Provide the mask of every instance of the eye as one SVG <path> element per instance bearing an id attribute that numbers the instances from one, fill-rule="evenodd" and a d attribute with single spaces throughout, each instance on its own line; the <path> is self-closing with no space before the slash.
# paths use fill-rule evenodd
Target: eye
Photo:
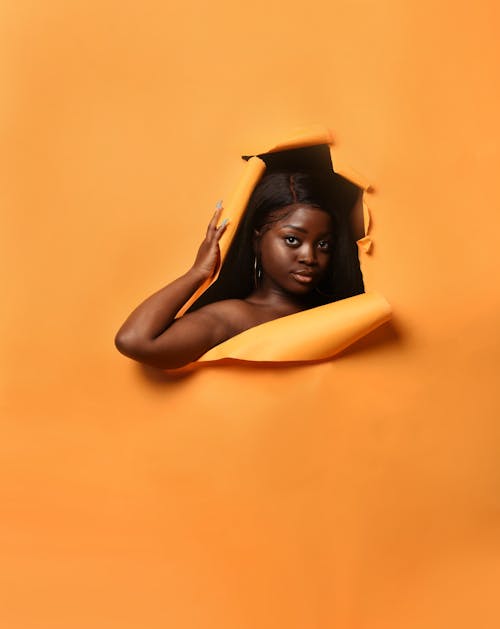
<path id="1" fill-rule="evenodd" d="M 326 240 L 322 240 L 318 242 L 318 247 L 323 251 L 329 252 L 331 248 L 331 244 L 330 241 Z"/>
<path id="2" fill-rule="evenodd" d="M 299 240 L 294 236 L 290 235 L 286 236 L 285 235 L 284 239 L 287 245 L 291 246 L 295 246 L 299 244 Z"/>

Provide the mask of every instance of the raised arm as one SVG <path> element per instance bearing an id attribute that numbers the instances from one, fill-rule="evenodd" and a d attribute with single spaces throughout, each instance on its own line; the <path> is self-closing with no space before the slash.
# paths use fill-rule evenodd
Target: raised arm
<path id="1" fill-rule="evenodd" d="M 200 247 L 192 268 L 185 274 L 149 297 L 134 310 L 122 325 L 115 337 L 115 345 L 122 354 L 140 362 L 162 368 L 175 368 L 186 364 L 197 358 L 211 347 L 221 341 L 226 334 L 224 323 L 217 309 L 208 307 L 175 320 L 177 312 L 203 283 L 207 279 L 213 275 L 217 268 L 220 258 L 219 241 L 226 228 L 226 220 L 217 228 L 217 224 L 223 208 L 219 206 L 208 226 L 206 236 Z"/>

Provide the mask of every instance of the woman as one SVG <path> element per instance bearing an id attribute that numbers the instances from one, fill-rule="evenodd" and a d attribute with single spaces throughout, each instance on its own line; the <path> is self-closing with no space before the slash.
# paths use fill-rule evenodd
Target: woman
<path id="1" fill-rule="evenodd" d="M 176 314 L 201 285 L 216 273 L 219 263 L 219 243 L 228 223 L 217 224 L 223 208 L 219 202 L 192 267 L 188 272 L 148 298 L 134 310 L 117 333 L 114 343 L 121 353 L 140 362 L 164 369 L 178 368 L 196 360 L 211 348 L 251 327 L 310 308 L 364 292 L 354 239 L 351 234 L 346 210 L 335 206 L 335 199 L 327 184 L 307 173 L 275 172 L 264 176 L 253 192 L 218 279 L 191 307 L 182 317 L 175 319 Z"/>

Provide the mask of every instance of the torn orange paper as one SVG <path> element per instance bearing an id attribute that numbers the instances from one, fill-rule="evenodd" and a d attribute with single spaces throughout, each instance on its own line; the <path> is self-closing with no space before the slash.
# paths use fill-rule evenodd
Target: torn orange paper
<path id="1" fill-rule="evenodd" d="M 231 358 L 244 361 L 288 362 L 320 360 L 333 356 L 372 331 L 391 318 L 391 306 L 380 293 L 371 290 L 362 294 L 284 317 L 256 326 L 233 337 L 211 349 L 198 359 L 199 363 L 209 362 Z M 229 225 L 220 245 L 222 266 L 252 192 L 265 171 L 267 165 L 255 154 L 247 162 L 241 178 L 231 198 L 225 206 L 222 218 L 229 218 Z M 277 143 L 262 154 L 327 143 L 332 157 L 333 142 L 332 135 L 328 129 L 320 127 L 295 131 L 288 140 Z M 371 191 L 371 185 L 353 171 L 345 168 L 334 171 L 362 189 L 364 236 L 357 241 L 359 253 L 371 253 L 372 240 L 369 234 L 371 218 L 365 195 Z M 212 279 L 206 281 L 186 303 L 177 315 L 181 316 L 217 278 L 217 273 Z"/>

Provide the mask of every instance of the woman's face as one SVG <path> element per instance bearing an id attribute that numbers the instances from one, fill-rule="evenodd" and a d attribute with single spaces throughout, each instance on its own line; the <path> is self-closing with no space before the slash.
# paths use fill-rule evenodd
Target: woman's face
<path id="1" fill-rule="evenodd" d="M 284 215 L 270 226 L 256 233 L 255 249 L 262 268 L 262 287 L 281 291 L 295 295 L 305 295 L 316 287 L 324 276 L 330 261 L 333 237 L 333 226 L 332 219 L 326 211 L 307 205 L 295 204 L 284 208 L 278 213 Z"/>

